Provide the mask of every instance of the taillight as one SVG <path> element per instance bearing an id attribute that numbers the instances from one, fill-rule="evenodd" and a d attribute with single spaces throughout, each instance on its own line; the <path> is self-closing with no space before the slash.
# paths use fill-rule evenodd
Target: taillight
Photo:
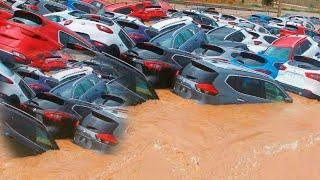
<path id="1" fill-rule="evenodd" d="M 255 39 L 254 43 L 255 45 L 259 45 L 263 43 L 260 41 L 256 41 Z"/>
<path id="2" fill-rule="evenodd" d="M 197 90 L 203 93 L 212 95 L 216 95 L 218 94 L 218 90 L 211 84 L 201 83 L 197 83 L 195 86 Z"/>
<path id="3" fill-rule="evenodd" d="M 134 40 L 140 40 L 144 38 L 144 36 L 140 34 L 136 33 L 131 33 L 127 35 L 129 36 L 129 37 Z"/>
<path id="4" fill-rule="evenodd" d="M 92 43 L 97 47 L 104 47 L 104 44 L 98 41 L 93 40 Z"/>
<path id="5" fill-rule="evenodd" d="M 110 143 L 114 145 L 115 144 L 117 144 L 117 140 L 116 137 L 112 136 L 114 135 L 108 134 L 96 134 L 96 138 L 101 141 L 105 143 Z"/>
<path id="6" fill-rule="evenodd" d="M 170 68 L 170 64 L 165 63 L 160 61 L 155 61 L 145 60 L 144 63 L 144 67 L 150 70 L 153 70 L 158 72 L 164 70 L 164 69 L 168 69 Z"/>
<path id="7" fill-rule="evenodd" d="M 74 20 L 68 20 L 64 22 L 64 26 L 70 25 L 73 21 Z"/>
<path id="8" fill-rule="evenodd" d="M 317 81 L 320 82 L 320 74 L 313 73 L 307 72 L 305 74 L 306 77 Z"/>
<path id="9" fill-rule="evenodd" d="M 282 65 L 279 66 L 279 70 L 283 70 L 283 71 L 287 69 L 287 67 L 286 66 L 282 64 Z"/>
<path id="10" fill-rule="evenodd" d="M 67 113 L 62 112 L 50 111 L 45 111 L 44 114 L 45 119 L 51 120 L 54 121 L 61 122 L 63 120 L 72 118 L 71 117 L 71 115 Z"/>
<path id="11" fill-rule="evenodd" d="M 109 34 L 113 34 L 113 31 L 109 28 L 108 27 L 97 24 L 96 26 L 98 29 L 99 30 Z"/>
<path id="12" fill-rule="evenodd" d="M 16 61 L 20 63 L 26 63 L 27 61 L 26 62 L 26 58 L 23 54 L 16 52 L 12 52 L 13 55 L 15 60 Z"/>
<path id="13" fill-rule="evenodd" d="M 28 84 L 29 87 L 34 90 L 40 90 L 44 87 L 40 84 L 35 83 L 32 83 Z"/>
<path id="14" fill-rule="evenodd" d="M 269 75 L 271 74 L 271 72 L 267 70 L 261 69 L 255 69 L 255 71 L 263 73 Z"/>

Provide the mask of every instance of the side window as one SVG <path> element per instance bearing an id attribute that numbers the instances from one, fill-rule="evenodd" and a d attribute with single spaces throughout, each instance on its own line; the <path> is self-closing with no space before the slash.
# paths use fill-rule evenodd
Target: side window
<path id="1" fill-rule="evenodd" d="M 212 25 L 213 24 L 211 19 L 206 17 L 201 17 L 202 24 L 208 25 Z"/>
<path id="2" fill-rule="evenodd" d="M 115 11 L 115 12 L 120 13 L 126 15 L 130 14 L 132 11 L 132 9 L 130 8 L 121 8 L 116 10 Z"/>
<path id="3" fill-rule="evenodd" d="M 49 135 L 45 128 L 38 126 L 36 126 L 36 133 L 35 142 L 39 145 L 43 147 L 50 148 L 50 149 L 54 147 L 54 145 L 51 140 Z"/>
<path id="4" fill-rule="evenodd" d="M 307 51 L 312 45 L 309 41 L 310 40 L 307 40 L 305 41 L 295 48 L 294 53 L 294 55 L 301 55 Z"/>
<path id="5" fill-rule="evenodd" d="M 86 91 L 82 88 L 81 84 L 77 84 L 74 89 L 73 96 L 72 97 L 76 99 L 77 99 L 82 96 L 85 92 Z"/>
<path id="6" fill-rule="evenodd" d="M 227 80 L 227 84 L 228 84 L 235 90 L 241 93 L 257 97 L 261 98 L 265 98 L 265 92 L 263 84 L 264 83 L 260 80 L 248 77 L 229 76 Z"/>
<path id="7" fill-rule="evenodd" d="M 85 75 L 83 72 L 82 74 L 78 74 L 69 76 L 63 79 L 62 79 L 60 83 L 62 83 L 73 79 L 77 79 L 84 76 Z"/>
<path id="8" fill-rule="evenodd" d="M 186 41 L 183 36 L 182 33 L 179 33 L 174 40 L 173 48 L 178 48 Z"/>
<path id="9" fill-rule="evenodd" d="M 266 99 L 273 101 L 283 101 L 286 97 L 286 96 L 278 87 L 271 83 L 267 82 L 265 82 L 264 85 L 265 85 L 265 89 Z"/>

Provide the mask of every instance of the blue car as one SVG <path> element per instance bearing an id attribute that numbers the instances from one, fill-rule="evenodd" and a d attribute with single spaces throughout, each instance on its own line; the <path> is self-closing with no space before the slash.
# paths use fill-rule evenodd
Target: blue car
<path id="1" fill-rule="evenodd" d="M 117 19 L 116 21 L 123 29 L 128 35 L 135 43 L 144 42 L 148 42 L 152 37 L 147 33 L 149 28 L 150 27 L 148 27 L 144 25 L 139 25 L 133 22 L 127 21 L 129 20 L 121 19 Z"/>
<path id="2" fill-rule="evenodd" d="M 178 29 L 170 30 L 160 34 L 151 39 L 150 42 L 151 43 L 157 46 L 182 50 L 188 52 L 192 52 L 196 49 L 200 47 L 206 40 L 206 38 L 205 31 L 195 24 L 193 22 L 192 24 L 186 25 Z"/>
<path id="3" fill-rule="evenodd" d="M 268 24 L 270 20 L 272 17 L 267 15 L 261 14 L 253 14 L 255 15 L 251 15 L 248 19 L 249 21 L 254 23 L 261 24 L 261 25 Z"/>
<path id="4" fill-rule="evenodd" d="M 278 74 L 279 69 L 282 64 L 288 61 L 287 59 L 280 59 L 271 57 L 266 55 L 267 54 L 259 53 L 257 54 L 245 52 L 241 52 L 238 56 L 231 60 L 230 63 L 235 65 L 244 66 L 250 69 L 266 74 L 272 77 L 272 78 L 276 78 Z"/>

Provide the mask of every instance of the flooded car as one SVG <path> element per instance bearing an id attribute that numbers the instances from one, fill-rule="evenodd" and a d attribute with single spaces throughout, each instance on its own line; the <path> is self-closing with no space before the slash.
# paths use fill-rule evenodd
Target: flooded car
<path id="1" fill-rule="evenodd" d="M 284 101 L 287 102 L 292 102 L 291 98 L 282 88 L 277 82 L 267 76 L 250 70 L 245 68 L 238 67 L 228 63 L 211 60 L 211 62 L 196 62 L 194 61 L 184 68 L 177 77 L 173 91 L 178 95 L 184 98 L 190 99 L 194 99 L 202 103 L 209 104 L 232 104 L 255 103 L 263 103 Z"/>

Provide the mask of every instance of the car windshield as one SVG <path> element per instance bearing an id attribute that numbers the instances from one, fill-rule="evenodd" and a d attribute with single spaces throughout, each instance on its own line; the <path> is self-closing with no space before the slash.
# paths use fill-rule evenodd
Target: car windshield
<path id="1" fill-rule="evenodd" d="M 164 47 L 169 48 L 171 48 L 172 44 L 173 35 L 175 31 L 170 31 L 170 32 L 162 34 L 154 38 L 151 42 L 153 44 Z"/>
<path id="2" fill-rule="evenodd" d="M 271 46 L 264 52 L 264 56 L 265 55 L 275 58 L 280 59 L 289 59 L 290 52 L 290 48 L 286 48 L 278 47 Z"/>

